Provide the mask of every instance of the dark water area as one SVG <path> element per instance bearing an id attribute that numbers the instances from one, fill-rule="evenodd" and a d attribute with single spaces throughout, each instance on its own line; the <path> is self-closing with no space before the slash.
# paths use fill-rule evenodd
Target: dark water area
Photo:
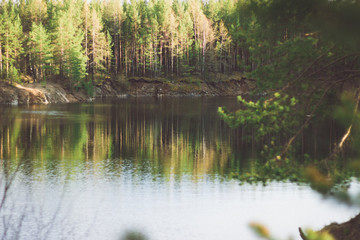
<path id="1" fill-rule="evenodd" d="M 319 227 L 332 221 L 345 220 L 356 213 L 355 209 L 342 206 L 328 200 L 324 201 L 308 187 L 290 183 L 272 183 L 267 187 L 247 185 L 240 186 L 237 180 L 232 178 L 234 172 L 251 171 L 251 166 L 259 151 L 259 146 L 251 138 L 243 141 L 243 131 L 231 129 L 217 116 L 217 107 L 226 106 L 230 109 L 237 109 L 236 98 L 126 98 L 79 104 L 16 106 L 0 106 L 0 157 L 3 180 L 7 173 L 17 171 L 16 178 L 9 194 L 10 203 L 0 210 L 0 217 L 4 218 L 2 228 L 23 222 L 18 237 L 22 239 L 58 239 L 99 239 L 117 239 L 125 230 L 134 229 L 142 231 L 152 239 L 240 239 L 256 239 L 247 226 L 250 221 L 264 222 L 279 236 L 297 235 L 297 226 Z M 330 127 L 315 134 L 311 128 L 300 140 L 299 152 L 319 155 L 328 153 L 331 142 L 316 139 L 332 139 L 338 133 Z M 309 217 L 303 209 L 310 209 L 318 214 L 316 218 Z M 17 231 L 9 231 L 9 236 L 15 236 Z"/>
<path id="2" fill-rule="evenodd" d="M 89 162 L 97 162 L 108 158 L 113 166 L 108 169 L 116 171 L 124 160 L 133 168 L 137 168 L 141 172 L 163 177 L 170 174 L 170 170 L 178 176 L 185 174 L 218 174 L 224 176 L 240 168 L 242 159 L 247 159 L 252 146 L 247 142 L 242 141 L 238 131 L 234 131 L 226 126 L 217 115 L 217 107 L 224 105 L 236 107 L 236 102 L 234 98 L 222 99 L 212 98 L 208 99 L 180 98 L 159 99 L 151 98 L 131 98 L 129 99 L 97 103 L 54 105 L 41 105 L 18 107 L 2 108 L 0 127 L 0 159 L 32 160 L 25 162 L 25 169 L 30 174 L 39 168 L 37 161 L 41 161 L 42 167 L 56 175 L 63 162 L 76 166 Z"/>
<path id="3" fill-rule="evenodd" d="M 217 108 L 224 105 L 229 109 L 237 109 L 236 98 L 130 98 L 83 104 L 41 105 L 10 107 L 0 107 L 0 159 L 32 160 L 25 162 L 25 171 L 30 173 L 38 169 L 36 161 L 41 161 L 42 167 L 55 174 L 64 160 L 69 164 L 79 166 L 87 162 L 97 162 L 110 158 L 113 171 L 124 161 L 141 171 L 148 171 L 156 176 L 167 176 L 170 169 L 179 176 L 183 174 L 214 174 L 225 177 L 233 172 L 237 172 L 247 167 L 250 161 L 258 156 L 263 143 L 257 143 L 250 137 L 245 140 L 242 129 L 231 129 L 217 116 Z M 299 140 L 298 154 L 308 153 L 314 156 L 327 156 L 338 133 L 328 125 L 322 125 L 310 128 Z"/>

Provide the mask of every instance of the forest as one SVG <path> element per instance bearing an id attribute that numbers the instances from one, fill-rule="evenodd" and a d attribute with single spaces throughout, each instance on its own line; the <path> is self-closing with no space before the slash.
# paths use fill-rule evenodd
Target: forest
<path id="1" fill-rule="evenodd" d="M 20 81 L 21 76 L 30 76 L 37 82 L 45 82 L 51 80 L 62 82 L 72 89 L 86 88 L 87 89 L 107 78 L 115 78 L 119 76 L 147 76 L 151 77 L 164 76 L 187 76 L 195 74 L 205 75 L 208 71 L 227 72 L 242 70 L 251 65 L 249 61 L 249 47 L 245 45 L 243 36 L 238 32 L 241 27 L 236 9 L 242 5 L 233 0 L 204 2 L 196 0 L 184 1 L 146 0 L 137 0 L 123 3 L 117 0 L 99 1 L 67 0 L 63 1 L 31 0 L 22 0 L 18 2 L 4 0 L 1 5 L 0 52 L 0 74 L 5 81 Z"/>
<path id="2" fill-rule="evenodd" d="M 319 84 L 323 86 L 346 75 L 346 82 L 357 76 L 356 68 L 359 33 L 355 29 L 359 20 L 357 1 L 281 1 L 211 0 L 207 1 L 195 0 L 178 1 L 150 0 L 134 0 L 128 1 L 108 0 L 104 1 L 64 0 L 21 0 L 19 1 L 2 1 L 1 6 L 0 47 L 0 76 L 5 81 L 33 81 L 37 82 L 56 81 L 62 83 L 72 89 L 85 89 L 91 94 L 92 87 L 106 79 L 120 79 L 127 76 L 165 77 L 171 79 L 177 76 L 201 76 L 204 81 L 217 81 L 210 77 L 211 73 L 231 73 L 236 71 L 256 80 L 259 91 L 284 87 L 297 77 L 308 93 L 312 87 L 304 79 L 310 79 L 315 85 Z"/>

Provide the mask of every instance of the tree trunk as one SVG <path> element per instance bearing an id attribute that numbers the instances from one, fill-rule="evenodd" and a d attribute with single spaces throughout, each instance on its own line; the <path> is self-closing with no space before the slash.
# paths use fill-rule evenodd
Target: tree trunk
<path id="1" fill-rule="evenodd" d="M 0 76 L 2 76 L 3 70 L 3 64 L 2 61 L 3 63 L 2 54 L 2 47 L 0 42 Z"/>
<path id="2" fill-rule="evenodd" d="M 122 41 L 121 36 L 121 32 L 120 30 L 119 39 L 119 66 L 121 72 L 122 62 Z"/>
<path id="3" fill-rule="evenodd" d="M 164 41 L 160 40 L 160 57 L 159 70 L 160 74 L 162 72 L 162 68 L 163 56 L 163 42 Z"/>
<path id="4" fill-rule="evenodd" d="M 174 70 L 174 55 L 173 50 L 174 52 L 173 46 L 174 42 L 173 37 L 172 35 L 171 44 L 171 74 L 173 74 Z"/>
<path id="5" fill-rule="evenodd" d="M 127 53 L 126 46 L 124 51 L 125 59 L 125 76 L 128 76 L 128 69 L 127 64 L 128 66 L 127 61 L 128 63 L 127 58 Z"/>
<path id="6" fill-rule="evenodd" d="M 96 36 L 94 27 L 93 26 L 92 37 L 92 61 L 91 65 L 92 65 L 91 71 L 92 79 L 92 83 L 94 86 L 94 76 L 96 69 L 97 65 L 96 67 L 96 62 L 95 60 L 97 56 L 96 57 L 97 53 L 96 42 L 95 43 Z"/>
<path id="7" fill-rule="evenodd" d="M 206 44 L 206 33 L 204 30 L 203 37 L 203 44 L 202 48 L 203 46 L 202 55 L 202 59 L 203 57 L 202 62 L 202 73 L 204 73 L 205 69 L 205 60 Z"/>
<path id="8" fill-rule="evenodd" d="M 5 57 L 6 57 L 6 77 L 8 80 L 9 68 L 9 45 L 8 38 L 8 34 L 6 34 L 6 45 L 7 45 Z"/>

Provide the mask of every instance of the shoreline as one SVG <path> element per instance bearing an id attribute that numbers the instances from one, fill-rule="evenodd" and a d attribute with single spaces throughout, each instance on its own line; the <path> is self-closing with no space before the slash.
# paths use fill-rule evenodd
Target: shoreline
<path id="1" fill-rule="evenodd" d="M 107 80 L 101 85 L 94 87 L 94 96 L 88 96 L 84 90 L 76 91 L 70 91 L 60 84 L 51 82 L 45 84 L 35 83 L 20 84 L 16 83 L 12 85 L 4 82 L 0 82 L 0 104 L 15 105 L 49 104 L 62 103 L 90 102 L 97 99 L 108 98 L 143 97 L 204 97 L 219 96 L 226 97 L 237 96 L 248 93 L 255 87 L 254 80 L 249 80 L 242 77 L 238 79 L 234 78 L 226 81 L 210 82 L 199 81 L 193 82 L 177 81 L 173 82 L 169 81 L 161 81 L 153 79 L 134 77 L 124 81 L 115 81 Z"/>

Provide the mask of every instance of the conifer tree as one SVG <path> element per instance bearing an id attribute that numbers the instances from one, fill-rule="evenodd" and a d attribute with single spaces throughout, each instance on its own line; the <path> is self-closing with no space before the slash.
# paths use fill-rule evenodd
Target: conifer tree
<path id="1" fill-rule="evenodd" d="M 4 18 L 5 14 L 1 14 L 0 17 L 0 48 L 0 76 L 3 76 L 3 50 L 5 34 L 5 22 L 3 18 Z"/>
<path id="2" fill-rule="evenodd" d="M 123 11 L 123 7 L 121 2 L 116 0 L 112 0 L 105 3 L 103 16 L 104 20 L 104 27 L 111 36 L 107 39 L 112 39 L 113 45 L 113 50 L 112 54 L 114 59 L 113 68 L 115 75 L 119 74 L 122 69 L 122 55 L 123 57 L 122 50 L 122 24 L 125 18 L 124 12 Z"/>
<path id="3" fill-rule="evenodd" d="M 92 80 L 104 78 L 108 72 L 109 66 L 109 60 L 111 56 L 111 42 L 110 35 L 103 31 L 103 24 L 101 18 L 94 8 L 91 11 L 91 24 L 89 28 L 88 36 L 90 40 L 88 43 L 89 44 L 88 49 L 89 66 L 89 70 L 92 76 Z"/>
<path id="4" fill-rule="evenodd" d="M 58 27 L 56 34 L 56 48 L 55 48 L 57 64 L 58 64 L 59 72 L 60 79 L 64 81 L 67 80 L 69 85 L 70 89 L 79 88 L 84 84 L 84 79 L 86 75 L 86 64 L 87 58 L 84 53 L 83 46 L 82 48 L 83 34 L 81 29 L 77 28 L 72 17 L 66 12 L 62 12 L 59 18 Z"/>
<path id="5" fill-rule="evenodd" d="M 73 57 L 83 55 L 87 57 L 85 72 L 90 76 L 93 84 L 109 76 L 125 72 L 125 75 L 157 77 L 161 75 L 165 76 L 201 74 L 206 75 L 208 71 L 221 72 L 227 72 L 233 70 L 241 70 L 254 69 L 261 64 L 263 52 L 256 47 L 256 51 L 250 55 L 250 49 L 264 39 L 264 33 L 260 33 L 252 23 L 256 22 L 256 18 L 247 10 L 251 4 L 234 0 L 211 0 L 207 1 L 197 0 L 174 1 L 158 0 L 134 0 L 122 2 L 114 0 L 103 1 L 65 0 L 20 0 L 16 2 L 4 2 L 0 14 L 2 19 L 0 29 L 0 71 L 6 79 L 9 75 L 10 70 L 15 68 L 24 74 L 33 75 L 37 81 L 45 76 L 70 81 L 69 66 L 70 49 L 77 49 L 81 54 L 72 54 Z M 39 61 L 39 51 L 35 55 L 36 37 L 41 31 L 53 49 L 53 63 Z M 81 39 L 81 48 L 71 46 L 76 43 Z M 51 65 L 53 70 L 42 70 Z M 24 39 L 30 40 L 26 45 Z M 271 55 L 268 49 L 266 54 Z M 26 48 L 23 52 L 22 45 Z M 19 57 L 22 52 L 24 57 Z M 290 35 L 289 29 L 286 35 Z"/>
<path id="6" fill-rule="evenodd" d="M 20 57 L 23 52 L 22 39 L 22 28 L 21 21 L 19 15 L 15 11 L 15 7 L 13 3 L 9 2 L 8 3 L 4 2 L 3 5 L 3 14 L 2 18 L 3 22 L 3 26 L 1 34 L 1 44 L 3 47 L 3 52 L 1 55 L 1 62 L 3 63 L 5 72 L 5 77 L 12 82 L 13 80 L 17 81 L 20 80 L 15 78 L 18 77 Z"/>
<path id="7" fill-rule="evenodd" d="M 29 36 L 29 50 L 32 67 L 34 70 L 34 78 L 38 81 L 46 81 L 46 77 L 51 74 L 51 65 L 53 62 L 53 50 L 50 39 L 42 23 L 37 24 L 33 21 L 32 29 Z"/>
<path id="8" fill-rule="evenodd" d="M 159 25 L 156 13 L 157 9 L 156 2 L 155 0 L 151 0 L 148 4 L 148 16 L 150 27 L 150 40 L 148 48 L 149 62 L 150 69 L 151 73 L 152 76 L 156 76 L 158 75 L 160 70 L 159 65 L 160 65 L 159 56 L 159 46 L 158 48 L 159 40 Z"/>

